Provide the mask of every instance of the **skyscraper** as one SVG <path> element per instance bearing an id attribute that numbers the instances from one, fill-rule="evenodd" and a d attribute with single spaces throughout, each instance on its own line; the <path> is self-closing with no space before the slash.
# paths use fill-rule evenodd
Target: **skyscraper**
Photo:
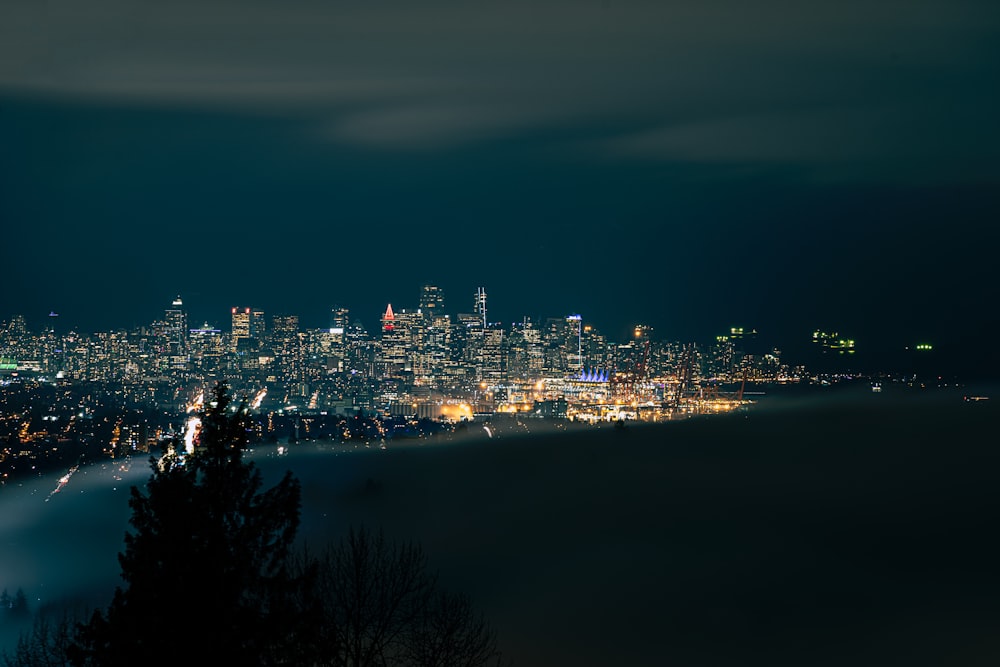
<path id="1" fill-rule="evenodd" d="M 479 287 L 476 292 L 474 308 L 474 313 L 478 316 L 481 321 L 483 329 L 485 329 L 487 325 L 487 309 L 486 302 L 487 296 L 484 287 Z"/>
<path id="2" fill-rule="evenodd" d="M 443 290 L 439 287 L 434 285 L 426 284 L 421 287 L 421 293 L 419 303 L 419 308 L 428 321 L 432 321 L 437 317 L 444 314 L 444 297 Z"/>
<path id="3" fill-rule="evenodd" d="M 280 381 L 288 383 L 302 382 L 303 345 L 299 333 L 299 319 L 297 315 L 287 315 L 283 316 L 272 316 L 270 340 Z"/>
<path id="4" fill-rule="evenodd" d="M 231 335 L 231 347 L 232 351 L 237 351 L 244 344 L 239 341 L 248 341 L 251 335 L 250 320 L 251 309 L 234 307 L 231 311 L 232 318 Z"/>
<path id="5" fill-rule="evenodd" d="M 263 340 L 266 336 L 266 331 L 265 314 L 263 310 L 256 308 L 252 308 L 250 312 L 249 325 L 249 336 L 258 341 Z"/>
<path id="6" fill-rule="evenodd" d="M 343 334 L 349 326 L 349 308 L 336 305 L 331 308 L 331 330 L 335 333 Z"/>
<path id="7" fill-rule="evenodd" d="M 165 310 L 166 331 L 169 343 L 172 347 L 174 351 L 183 351 L 186 347 L 187 317 L 183 307 L 183 303 L 181 297 L 177 296 L 173 301 L 170 307 Z"/>
<path id="8" fill-rule="evenodd" d="M 382 324 L 383 332 L 388 332 L 393 330 L 395 323 L 395 316 L 391 304 L 387 304 L 387 308 L 382 318 Z"/>
<path id="9" fill-rule="evenodd" d="M 181 299 L 178 295 L 173 301 L 170 307 L 165 310 L 164 322 L 165 322 L 164 332 L 166 339 L 166 352 L 170 369 L 182 370 L 187 367 L 189 358 L 188 351 L 188 333 L 187 316 Z"/>
<path id="10" fill-rule="evenodd" d="M 380 342 L 377 362 L 378 372 L 382 377 L 402 377 L 406 373 L 413 371 L 415 359 L 420 358 L 423 328 L 422 313 L 402 309 L 395 313 L 389 305 L 382 319 L 383 331 Z"/>
<path id="11" fill-rule="evenodd" d="M 582 332 L 582 317 L 578 314 L 574 314 L 566 317 L 565 334 L 564 346 L 567 369 L 570 373 L 577 373 L 581 371 L 583 367 Z"/>

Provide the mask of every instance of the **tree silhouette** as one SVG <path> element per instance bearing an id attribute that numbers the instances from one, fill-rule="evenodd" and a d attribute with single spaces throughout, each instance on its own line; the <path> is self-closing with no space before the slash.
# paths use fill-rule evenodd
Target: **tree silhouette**
<path id="1" fill-rule="evenodd" d="M 144 489 L 132 487 L 129 502 L 132 512 L 120 559 L 122 581 L 106 610 L 96 610 L 86 623 L 56 622 L 38 616 L 32 630 L 21 637 L 14 655 L 2 655 L 8 667 L 46 665 L 107 666 L 208 664 L 213 665 L 255 665 L 479 667 L 501 663 L 495 634 L 466 596 L 440 591 L 421 548 L 411 543 L 396 545 L 363 529 L 350 531 L 346 538 L 326 549 L 319 558 L 290 552 L 299 523 L 300 485 L 289 472 L 272 488 L 263 491 L 260 471 L 243 457 L 250 433 L 246 400 L 234 407 L 224 383 L 217 384 L 201 420 L 201 437 L 192 453 L 170 451 L 151 463 L 153 471 Z M 8 608 L 27 603 L 21 590 L 13 599 L 5 592 L 0 598 Z"/>
<path id="2" fill-rule="evenodd" d="M 3 663 L 5 667 L 69 667 L 68 652 L 73 641 L 75 623 L 68 613 L 56 620 L 41 612 L 35 618 L 30 631 L 21 634 L 13 653 L 4 652 Z"/>
<path id="3" fill-rule="evenodd" d="M 77 665 L 177 664 L 197 658 L 199 663 L 244 665 L 299 664 L 297 647 L 309 644 L 300 640 L 307 627 L 299 615 L 307 610 L 294 590 L 305 583 L 301 577 L 292 577 L 285 566 L 299 523 L 300 485 L 289 473 L 274 487 L 261 492 L 262 478 L 254 464 L 243 459 L 249 433 L 246 401 L 232 409 L 226 383 L 218 383 L 201 421 L 200 443 L 192 454 L 166 453 L 154 466 L 144 492 L 133 486 L 130 498 L 132 532 L 125 534 L 125 552 L 118 554 L 125 586 L 117 589 L 108 610 L 95 612 L 90 621 L 80 626 L 69 657 Z"/>
<path id="4" fill-rule="evenodd" d="M 28 602 L 25 593 L 19 587 L 14 596 L 10 596 L 6 588 L 0 594 L 0 612 L 9 617 L 15 618 L 27 616 L 29 612 Z"/>
<path id="5" fill-rule="evenodd" d="M 436 576 L 428 571 L 426 556 L 420 547 L 412 543 L 397 544 L 387 541 L 381 533 L 374 534 L 362 528 L 349 533 L 339 544 L 326 549 L 317 560 L 305 559 L 305 563 L 314 564 L 315 582 L 312 592 L 316 595 L 321 630 L 315 664 L 360 667 L 388 665 L 475 667 L 502 663 L 495 632 L 475 610 L 469 597 L 439 590 Z"/>

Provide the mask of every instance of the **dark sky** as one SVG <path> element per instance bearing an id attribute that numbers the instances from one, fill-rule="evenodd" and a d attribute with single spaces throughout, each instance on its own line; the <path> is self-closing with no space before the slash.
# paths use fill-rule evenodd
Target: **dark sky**
<path id="1" fill-rule="evenodd" d="M 754 326 L 778 345 L 793 347 L 816 327 L 839 329 L 873 349 L 895 349 L 923 338 L 966 355 L 991 342 L 998 322 L 996 263 L 1000 201 L 1000 10 L 995 3 L 950 0 L 822 3 L 657 1 L 405 2 L 95 2 L 5 2 L 0 10 L 0 214 L 4 243 L 0 320 L 19 312 L 39 326 L 50 309 L 60 313 L 60 325 L 90 331 L 150 322 L 180 293 L 194 319 L 225 325 L 229 307 L 243 304 L 300 316 L 303 326 L 326 326 L 331 304 L 345 304 L 371 327 L 387 303 L 412 308 L 422 281 L 444 286 L 449 312 L 469 311 L 477 286 L 486 286 L 493 320 L 579 313 L 614 337 L 638 321 L 652 324 L 661 338 L 704 339 L 735 325 Z"/>

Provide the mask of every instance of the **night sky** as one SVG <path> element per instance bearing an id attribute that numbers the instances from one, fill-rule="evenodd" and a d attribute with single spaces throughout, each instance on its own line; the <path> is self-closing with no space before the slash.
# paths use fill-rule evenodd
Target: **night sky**
<path id="1" fill-rule="evenodd" d="M 406 2 L 6 2 L 0 8 L 0 221 L 3 238 L 0 320 L 22 313 L 35 328 L 58 311 L 60 327 L 91 331 L 148 324 L 180 294 L 195 325 L 204 319 L 226 329 L 229 308 L 240 304 L 298 316 L 305 327 L 326 326 L 331 305 L 345 304 L 372 330 L 384 306 L 415 307 L 421 282 L 441 284 L 449 313 L 470 311 L 476 286 L 486 286 L 492 321 L 579 313 L 613 338 L 642 321 L 661 338 L 703 340 L 734 326 L 756 327 L 772 343 L 793 350 L 817 327 L 842 331 L 869 349 L 890 352 L 925 339 L 968 370 L 996 340 L 1000 195 L 1000 10 L 996 3 L 949 0 L 821 3 L 656 1 Z M 994 351 L 984 365 L 1000 368 Z"/>

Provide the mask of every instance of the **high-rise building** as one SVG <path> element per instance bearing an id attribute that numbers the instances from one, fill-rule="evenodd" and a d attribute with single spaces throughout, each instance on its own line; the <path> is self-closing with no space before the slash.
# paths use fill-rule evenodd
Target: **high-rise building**
<path id="1" fill-rule="evenodd" d="M 231 311 L 232 315 L 231 324 L 231 335 L 234 337 L 250 337 L 250 308 L 244 308 L 234 307 Z"/>
<path id="2" fill-rule="evenodd" d="M 334 305 L 331 310 L 331 329 L 333 333 L 338 333 L 343 334 L 350 324 L 349 315 L 349 308 Z"/>
<path id="3" fill-rule="evenodd" d="M 421 287 L 419 308 L 424 315 L 426 320 L 431 321 L 444 314 L 444 297 L 443 290 L 439 287 L 434 285 L 426 284 Z"/>
<path id="4" fill-rule="evenodd" d="M 420 372 L 416 380 L 427 387 L 440 388 L 445 385 L 444 379 L 449 365 L 452 328 L 451 316 L 439 314 L 432 319 L 425 319 L 426 325 L 423 331 L 422 362 L 416 365 Z"/>
<path id="5" fill-rule="evenodd" d="M 583 366 L 582 329 L 582 317 L 578 314 L 566 316 L 565 336 L 564 343 L 567 371 L 572 374 L 577 374 L 582 370 Z"/>
<path id="6" fill-rule="evenodd" d="M 382 318 L 382 326 L 383 332 L 392 331 L 395 325 L 395 315 L 392 308 L 391 303 L 387 304 L 387 308 Z"/>
<path id="7" fill-rule="evenodd" d="M 530 318 L 524 317 L 522 322 L 513 324 L 508 340 L 507 351 L 507 369 L 508 375 L 511 379 L 524 380 L 537 377 L 542 374 L 545 358 L 541 335 L 541 331 Z"/>
<path id="8" fill-rule="evenodd" d="M 166 353 L 170 369 L 182 370 L 187 368 L 189 358 L 188 343 L 188 332 L 187 315 L 184 310 L 182 299 L 178 296 L 173 301 L 170 307 L 165 310 L 164 325 L 164 333 L 166 340 Z"/>
<path id="9" fill-rule="evenodd" d="M 165 320 L 168 326 L 168 330 L 175 340 L 182 341 L 184 337 L 183 333 L 187 328 L 187 317 L 183 307 L 182 299 L 178 296 L 172 302 L 170 307 L 165 310 Z"/>
<path id="10" fill-rule="evenodd" d="M 474 312 L 477 315 L 481 322 L 483 329 L 487 328 L 487 296 L 484 287 L 478 287 L 475 295 Z"/>
<path id="11" fill-rule="evenodd" d="M 584 367 L 606 371 L 610 368 L 613 355 L 606 339 L 593 325 L 585 324 L 581 332 L 582 346 L 582 360 Z"/>
<path id="12" fill-rule="evenodd" d="M 229 339 L 230 349 L 234 352 L 245 352 L 253 347 L 253 337 L 249 334 L 251 333 L 250 320 L 252 312 L 250 308 L 232 308 L 232 314 L 233 318 L 232 323 L 232 328 Z"/>
<path id="13" fill-rule="evenodd" d="M 556 376 L 563 375 L 569 372 L 569 353 L 576 350 L 575 346 L 569 344 L 570 338 L 570 322 L 567 318 L 549 317 L 545 322 L 543 334 L 544 352 L 544 372 L 550 376 Z"/>
<path id="14" fill-rule="evenodd" d="M 347 370 L 347 358 L 348 345 L 347 332 L 350 326 L 349 309 L 341 306 L 332 306 L 331 311 L 330 330 L 331 350 L 328 356 L 328 367 L 335 372 L 342 372 Z"/>
<path id="15" fill-rule="evenodd" d="M 6 331 L 10 337 L 15 340 L 28 336 L 28 330 L 25 319 L 23 315 L 15 315 L 11 320 Z"/>
<path id="16" fill-rule="evenodd" d="M 270 341 L 280 381 L 287 383 L 296 383 L 302 381 L 303 344 L 299 334 L 299 319 L 297 315 L 286 315 L 282 316 L 272 316 L 271 321 Z"/>
<path id="17" fill-rule="evenodd" d="M 395 313 L 389 305 L 382 319 L 382 332 L 377 361 L 377 373 L 384 378 L 394 377 L 401 378 L 414 371 L 414 362 L 421 358 L 423 331 L 422 313 L 402 309 Z"/>
<path id="18" fill-rule="evenodd" d="M 271 340 L 286 340 L 293 337 L 299 333 L 299 319 L 297 315 L 276 315 L 271 318 L 272 327 L 271 328 Z"/>
<path id="19" fill-rule="evenodd" d="M 478 382 L 473 371 L 481 359 L 485 333 L 482 317 L 476 313 L 458 313 L 457 318 L 458 322 L 451 340 L 452 348 L 452 357 L 466 369 L 460 375 L 465 379 Z"/>
<path id="20" fill-rule="evenodd" d="M 371 339 L 367 330 L 360 320 L 354 319 L 350 323 L 344 333 L 345 355 L 345 371 L 350 371 L 351 376 L 368 377 L 373 374 L 374 355 L 374 343 Z"/>
<path id="21" fill-rule="evenodd" d="M 261 342 L 266 336 L 267 332 L 266 330 L 265 315 L 264 311 L 253 307 L 250 312 L 249 325 L 249 337 Z"/>
<path id="22" fill-rule="evenodd" d="M 200 327 L 189 330 L 189 347 L 193 366 L 202 371 L 212 371 L 217 368 L 224 353 L 222 332 L 206 322 Z"/>
<path id="23" fill-rule="evenodd" d="M 498 326 L 491 326 L 483 331 L 482 343 L 477 360 L 477 378 L 488 383 L 496 383 L 506 380 L 506 359 L 504 353 L 504 330 Z"/>

